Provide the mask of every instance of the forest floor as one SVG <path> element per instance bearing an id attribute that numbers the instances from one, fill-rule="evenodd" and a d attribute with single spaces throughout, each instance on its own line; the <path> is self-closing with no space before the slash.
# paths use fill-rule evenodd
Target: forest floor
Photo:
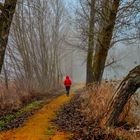
<path id="1" fill-rule="evenodd" d="M 83 98 L 80 97 L 84 95 L 85 91 L 82 84 L 78 85 L 73 88 L 69 97 L 65 95 L 61 95 L 52 99 L 49 103 L 47 102 L 42 108 L 35 112 L 36 113 L 25 120 L 23 124 L 18 128 L 13 129 L 1 132 L 0 133 L 0 140 L 93 140 L 91 139 L 98 140 L 118 140 L 122 139 L 127 140 L 139 140 L 140 136 L 139 130 L 138 132 L 133 132 L 129 130 L 121 128 L 109 129 L 109 131 L 96 126 L 95 121 L 90 121 L 86 115 L 83 111 Z M 94 100 L 95 102 L 95 97 Z"/>
<path id="2" fill-rule="evenodd" d="M 22 127 L 8 131 L 0 133 L 0 140 L 51 140 L 62 140 L 67 136 L 62 133 L 63 132 L 58 132 L 55 134 L 54 130 L 57 128 L 53 128 L 53 130 L 51 130 L 53 126 L 51 124 L 51 120 L 55 118 L 55 113 L 60 107 L 62 105 L 69 101 L 72 96 L 72 94 L 70 98 L 69 98 L 64 95 L 55 99 L 48 104 L 44 106 L 44 107 L 31 117 L 24 123 L 23 127 Z"/>
<path id="3" fill-rule="evenodd" d="M 71 97 L 66 97 L 66 95 L 62 95 L 54 99 L 49 103 L 47 104 L 41 109 L 32 116 L 26 121 L 25 121 L 21 127 L 6 131 L 0 133 L 0 140 L 66 140 L 70 138 L 71 136 L 71 134 L 62 132 L 51 122 L 56 116 L 56 112 L 60 109 L 62 105 L 69 102 L 70 100 L 74 95 L 73 91 L 77 90 L 80 87 L 76 86 L 78 87 L 74 87 L 74 88 L 70 96 Z"/>

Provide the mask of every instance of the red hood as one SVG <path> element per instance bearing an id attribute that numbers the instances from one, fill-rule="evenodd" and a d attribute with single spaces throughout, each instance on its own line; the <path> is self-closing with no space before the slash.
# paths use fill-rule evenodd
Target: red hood
<path id="1" fill-rule="evenodd" d="M 67 74 L 65 81 L 64 79 L 64 84 L 65 86 L 69 86 L 70 87 L 72 83 L 69 76 Z"/>
<path id="2" fill-rule="evenodd" d="M 67 76 L 66 75 L 66 79 L 69 79 L 71 77 Z"/>

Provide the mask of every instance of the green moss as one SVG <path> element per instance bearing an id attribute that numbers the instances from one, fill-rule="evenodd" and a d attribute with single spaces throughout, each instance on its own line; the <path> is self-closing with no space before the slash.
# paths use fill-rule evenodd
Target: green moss
<path id="1" fill-rule="evenodd" d="M 0 128 L 4 128 L 7 124 L 21 116 L 22 116 L 23 113 L 32 111 L 34 109 L 39 109 L 41 106 L 43 102 L 44 101 L 35 101 L 31 103 L 30 103 L 26 106 L 21 109 L 15 113 L 13 114 L 7 115 L 1 119 L 0 120 Z"/>
<path id="2" fill-rule="evenodd" d="M 53 126 L 49 126 L 45 131 L 45 135 L 50 136 L 56 135 L 55 134 L 57 130 L 57 127 L 52 125 Z"/>
<path id="3" fill-rule="evenodd" d="M 35 101 L 22 108 L 19 112 L 19 113 L 28 112 L 32 110 L 32 109 L 36 109 L 40 108 L 43 102 L 44 101 Z"/>
<path id="4" fill-rule="evenodd" d="M 16 116 L 14 115 L 8 115 L 4 117 L 5 124 L 6 123 L 7 123 L 16 118 Z"/>
<path id="5" fill-rule="evenodd" d="M 69 140 L 73 140 L 74 134 L 70 133 L 66 134 L 68 135 L 67 138 Z"/>
<path id="6" fill-rule="evenodd" d="M 20 116 L 22 113 L 19 111 L 15 113 L 16 118 Z"/>
<path id="7" fill-rule="evenodd" d="M 119 136 L 118 139 L 119 140 L 127 140 L 123 137 Z"/>
<path id="8" fill-rule="evenodd" d="M 0 129 L 4 128 L 6 125 L 4 121 L 0 121 Z"/>
<path id="9" fill-rule="evenodd" d="M 56 131 L 52 129 L 48 129 L 45 131 L 45 135 L 51 136 L 55 134 Z"/>

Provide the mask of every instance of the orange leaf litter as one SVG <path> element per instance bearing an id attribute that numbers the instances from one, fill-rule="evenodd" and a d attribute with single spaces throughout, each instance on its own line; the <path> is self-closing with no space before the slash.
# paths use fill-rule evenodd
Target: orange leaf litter
<path id="1" fill-rule="evenodd" d="M 53 100 L 48 104 L 46 105 L 40 110 L 26 121 L 22 127 L 12 130 L 0 133 L 0 140 L 67 140 L 69 135 L 63 132 L 55 132 L 57 133 L 52 136 L 49 136 L 45 135 L 45 130 L 51 125 L 50 121 L 55 118 L 56 111 L 59 110 L 60 106 L 66 103 L 70 100 L 70 98 L 63 95 Z"/>

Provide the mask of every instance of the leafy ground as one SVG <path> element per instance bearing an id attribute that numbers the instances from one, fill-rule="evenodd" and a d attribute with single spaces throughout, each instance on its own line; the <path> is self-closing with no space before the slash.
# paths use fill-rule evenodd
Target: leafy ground
<path id="1" fill-rule="evenodd" d="M 98 121 L 91 121 L 83 111 L 83 107 L 84 98 L 81 98 L 81 95 L 85 95 L 85 90 L 76 90 L 80 88 L 78 86 L 72 91 L 76 92 L 70 95 L 70 97 L 66 97 L 66 95 L 62 95 L 58 97 L 53 98 L 40 109 L 33 115 L 28 118 L 23 125 L 18 128 L 13 129 L 8 131 L 1 132 L 0 135 L 0 140 L 128 140 L 126 139 L 128 138 L 121 137 L 128 133 L 131 135 L 134 134 L 130 131 L 128 131 L 123 129 L 116 131 L 115 129 L 115 131 L 111 129 L 107 131 L 98 127 L 97 126 L 95 122 Z M 22 114 L 24 112 L 29 112 L 34 108 L 39 108 L 42 103 L 43 102 L 36 101 L 32 103 L 23 108 L 17 112 L 16 113 L 17 117 Z M 6 116 L 4 120 L 3 119 L 4 123 L 14 118 L 16 116 L 10 115 L 12 116 Z M 132 138 L 130 139 L 130 135 L 129 137 L 130 140 L 137 140 Z M 14 126 L 16 123 L 18 126 L 18 123 L 14 122 Z M 95 95 L 94 97 L 94 103 L 95 101 Z M 2 122 L 1 120 L 1 125 L 3 125 Z M 136 136 L 139 138 L 138 136 L 139 134 Z M 23 118 L 22 116 L 21 121 Z M 81 93 L 83 92 L 84 94 Z M 120 133 L 119 135 L 117 134 Z"/>
<path id="2" fill-rule="evenodd" d="M 7 115 L 4 116 L 0 118 L 0 130 L 7 130 L 12 128 L 16 128 L 20 126 L 29 116 L 33 115 L 34 112 L 40 108 L 41 108 L 42 104 L 43 106 L 43 101 L 41 100 L 39 101 L 35 101 L 30 103 L 24 107 L 17 111 L 11 114 Z"/>
<path id="3" fill-rule="evenodd" d="M 50 138 L 56 140 L 62 140 L 66 138 L 68 136 L 63 134 L 65 133 L 60 132 L 57 132 L 57 127 L 54 127 L 52 126 L 50 121 L 55 118 L 55 113 L 60 107 L 60 106 L 64 104 L 70 100 L 70 98 L 69 98 L 64 95 L 55 99 L 48 104 L 46 105 L 34 115 L 29 119 L 26 121 L 22 127 L 8 131 L 0 133 L 0 140 L 50 140 Z"/>
<path id="4" fill-rule="evenodd" d="M 85 94 L 78 94 L 75 96 L 64 106 L 59 111 L 55 120 L 54 119 L 54 124 L 58 125 L 61 131 L 67 132 L 71 132 L 73 135 L 72 140 L 140 140 L 140 136 L 139 129 L 135 129 L 137 128 L 130 124 L 132 123 L 131 122 L 135 123 L 134 122 L 136 118 L 131 114 L 127 114 L 131 119 L 130 121 L 129 119 L 125 122 L 124 122 L 118 126 L 107 128 L 108 127 L 101 128 L 99 127 L 100 117 L 101 119 L 100 114 L 102 114 L 102 110 L 106 107 L 104 103 L 102 107 L 102 102 L 100 101 L 106 101 L 105 98 L 101 98 L 102 95 L 107 95 L 111 96 L 106 92 L 109 91 L 109 87 L 103 85 L 102 89 L 103 89 L 101 93 L 101 89 L 98 88 L 97 92 L 99 93 L 100 91 L 100 94 L 93 94 L 93 89 L 91 93 L 91 94 L 85 90 L 79 92 L 82 93 L 82 92 Z M 124 114 L 126 115 L 125 111 L 124 109 Z M 87 92 L 88 94 L 85 93 Z"/>
<path id="5" fill-rule="evenodd" d="M 79 96 L 81 95 L 76 95 L 69 103 L 62 107 L 60 111 L 58 112 L 57 117 L 54 121 L 56 125 L 57 123 L 59 127 L 62 131 L 71 132 L 74 134 L 72 140 L 106 140 L 118 140 L 114 138 L 116 137 L 112 135 L 108 135 L 108 136 L 99 128 L 95 128 L 94 123 L 88 121 L 84 115 L 81 111 L 81 102 L 82 102 Z"/>

